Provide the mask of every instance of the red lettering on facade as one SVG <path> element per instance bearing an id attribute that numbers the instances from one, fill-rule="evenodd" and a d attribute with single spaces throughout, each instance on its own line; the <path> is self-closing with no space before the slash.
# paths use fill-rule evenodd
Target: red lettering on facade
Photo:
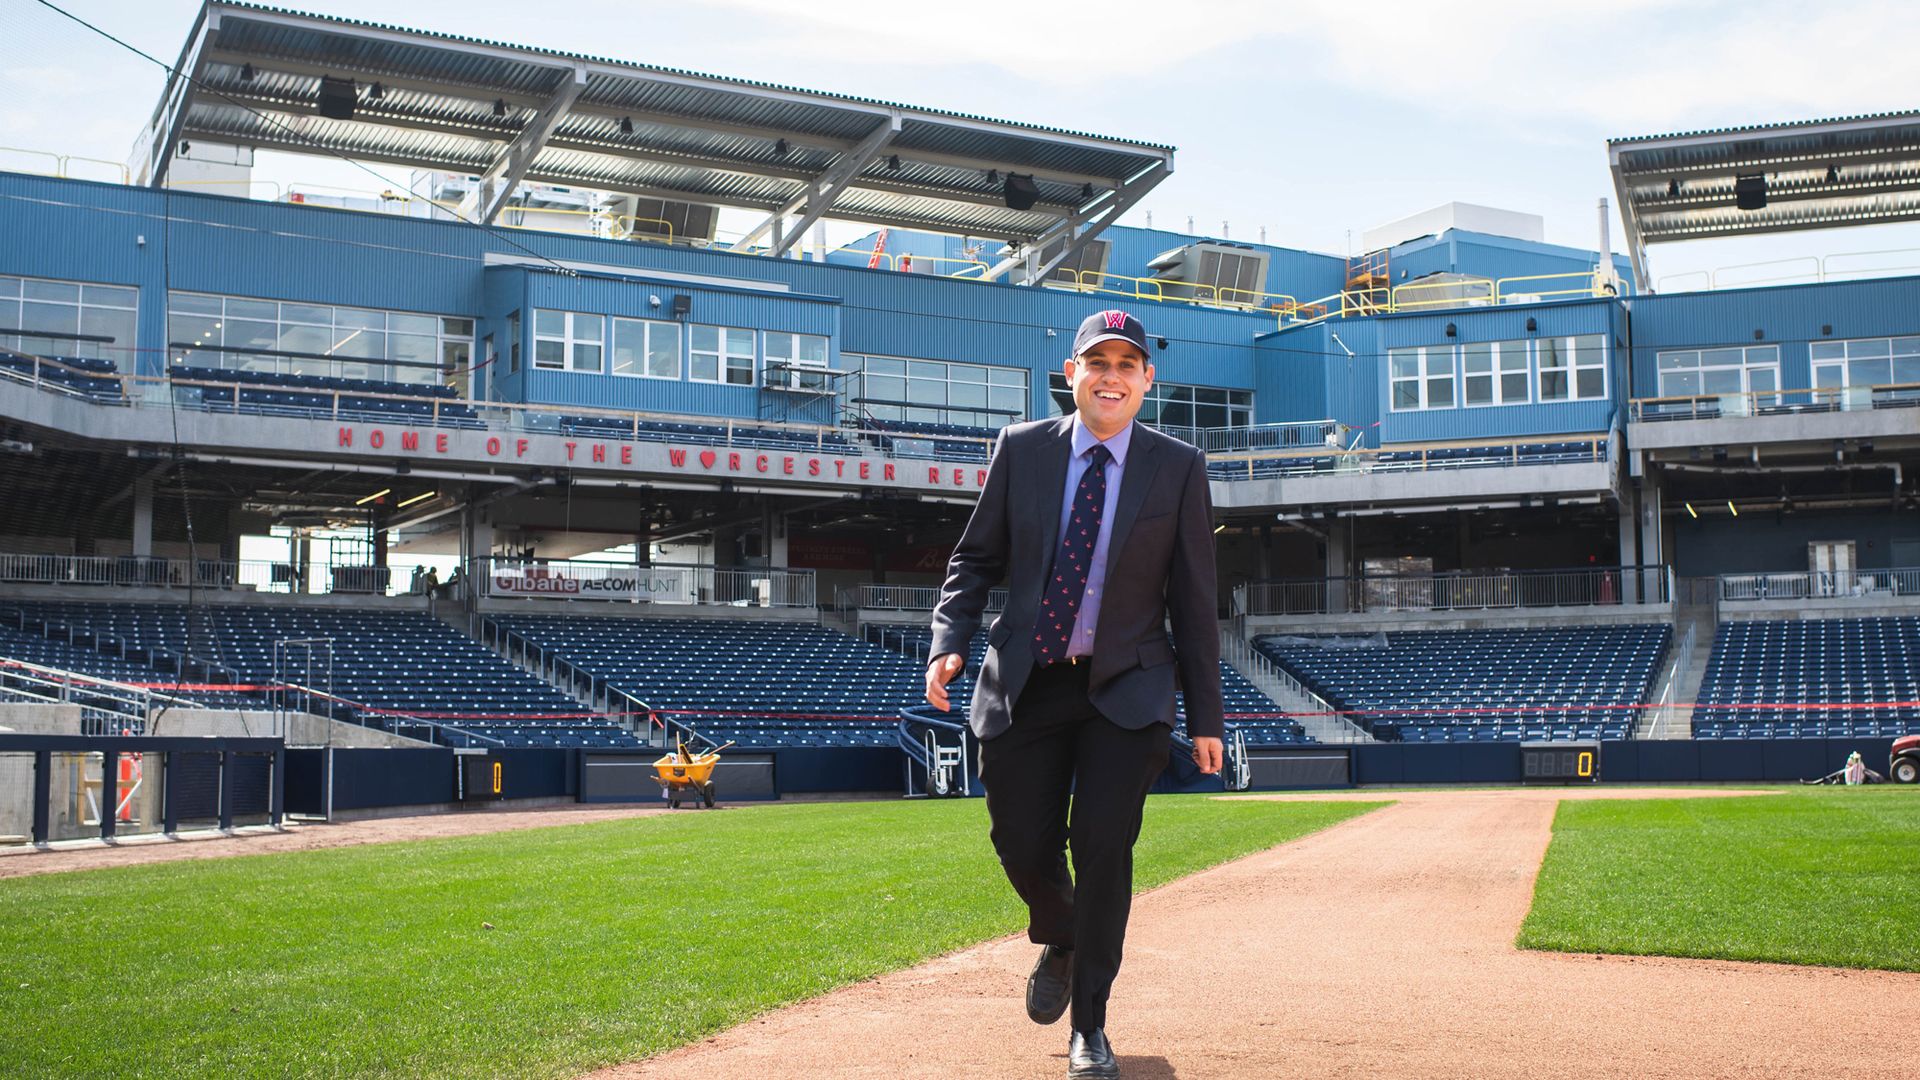
<path id="1" fill-rule="evenodd" d="M 956 467 L 953 471 L 953 482 L 954 486 L 959 487 L 964 486 L 964 480 L 965 474 L 963 468 Z"/>
<path id="2" fill-rule="evenodd" d="M 784 456 L 782 460 L 783 473 L 790 475 L 794 473 L 795 469 L 795 459 L 790 456 Z"/>
<path id="3" fill-rule="evenodd" d="M 941 482 L 941 475 L 939 467 L 935 466 L 928 466 L 928 482 L 932 484 L 937 484 Z"/>
<path id="4" fill-rule="evenodd" d="M 730 452 L 728 456 L 728 467 L 730 471 L 739 471 L 741 467 L 741 455 L 737 452 Z"/>
<path id="5" fill-rule="evenodd" d="M 810 476 L 819 476 L 821 469 L 821 464 L 818 458 L 809 459 L 809 467 L 808 471 Z"/>
<path id="6" fill-rule="evenodd" d="M 516 457 L 524 457 L 528 449 L 528 440 L 524 438 L 516 439 Z"/>
<path id="7" fill-rule="evenodd" d="M 620 449 L 620 460 L 621 464 L 632 464 L 632 446 L 627 444 L 623 444 Z M 683 462 L 684 460 L 684 451 L 681 451 L 681 456 Z"/>
<path id="8" fill-rule="evenodd" d="M 756 470 L 763 473 L 768 471 L 769 466 L 768 462 L 769 460 L 766 454 L 756 455 Z"/>
<path id="9" fill-rule="evenodd" d="M 342 427 L 338 429 L 338 445 L 344 447 L 351 447 L 353 444 L 353 429 L 349 427 Z"/>
<path id="10" fill-rule="evenodd" d="M 566 456 L 568 461 L 573 461 L 577 444 L 572 441 L 568 441 L 564 443 L 566 450 Z"/>
<path id="11" fill-rule="evenodd" d="M 870 473 L 869 462 L 863 460 L 859 463 L 858 472 L 859 478 L 864 479 L 869 478 Z"/>
<path id="12" fill-rule="evenodd" d="M 841 459 L 835 459 L 833 463 L 835 467 L 835 476 L 839 477 L 844 475 L 844 468 L 845 462 Z"/>
<path id="13" fill-rule="evenodd" d="M 489 456 L 496 456 L 500 453 L 501 447 L 501 440 L 497 437 L 488 437 L 486 444 L 486 451 Z"/>
<path id="14" fill-rule="evenodd" d="M 401 446 L 404 451 L 417 451 L 420 445 L 419 434 L 413 431 L 405 431 L 401 433 Z"/>
<path id="15" fill-rule="evenodd" d="M 449 438 L 447 434 L 443 433 L 437 433 L 435 437 L 435 451 L 439 453 L 447 453 L 449 446 Z"/>
<path id="16" fill-rule="evenodd" d="M 685 466 L 686 458 L 686 450 L 679 448 L 669 448 L 669 458 L 671 466 L 678 468 Z M 623 447 L 623 450 L 631 448 Z"/>
<path id="17" fill-rule="evenodd" d="M 976 485 L 983 488 L 986 482 L 987 470 L 981 469 L 976 472 Z"/>
<path id="18" fill-rule="evenodd" d="M 604 463 L 606 460 L 606 448 L 604 444 L 595 444 L 591 450 L 591 460 L 596 463 Z"/>
<path id="19" fill-rule="evenodd" d="M 895 479 L 895 465 L 891 462 L 883 463 L 883 479 L 891 481 Z"/>
<path id="20" fill-rule="evenodd" d="M 368 441 L 370 448 L 377 449 L 383 448 L 385 442 L 384 431 L 380 429 L 375 429 L 370 432 Z"/>

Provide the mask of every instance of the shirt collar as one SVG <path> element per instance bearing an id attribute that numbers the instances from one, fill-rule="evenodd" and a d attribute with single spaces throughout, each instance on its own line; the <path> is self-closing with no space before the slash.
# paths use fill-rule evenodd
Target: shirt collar
<path id="1" fill-rule="evenodd" d="M 1134 426 L 1131 422 L 1120 432 L 1103 442 L 1085 426 L 1079 415 L 1075 412 L 1072 423 L 1071 443 L 1075 457 L 1082 457 L 1096 445 L 1101 444 L 1107 448 L 1116 466 L 1124 467 Z"/>

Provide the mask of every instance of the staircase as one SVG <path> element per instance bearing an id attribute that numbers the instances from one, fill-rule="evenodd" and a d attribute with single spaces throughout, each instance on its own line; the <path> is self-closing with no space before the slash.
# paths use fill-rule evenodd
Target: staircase
<path id="1" fill-rule="evenodd" d="M 1687 618 L 1684 613 L 1666 662 L 1652 684 L 1655 689 L 1654 699 L 1661 707 L 1644 710 L 1634 730 L 1635 739 L 1683 739 L 1692 737 L 1691 722 L 1698 691 L 1704 676 L 1714 643 L 1714 629 L 1710 618 Z"/>
<path id="2" fill-rule="evenodd" d="M 1317 742 L 1335 744 L 1378 741 L 1372 734 L 1343 716 L 1334 715 L 1334 707 L 1307 688 L 1290 674 L 1253 648 L 1247 640 L 1233 629 L 1223 626 L 1220 631 L 1222 659 L 1241 674 L 1299 724 L 1308 736 Z"/>
<path id="3" fill-rule="evenodd" d="M 470 633 L 465 615 L 448 614 L 441 619 L 520 669 L 535 676 L 580 704 L 583 711 L 601 714 L 602 718 L 625 729 L 650 745 L 666 746 L 664 729 L 654 727 L 651 709 L 639 699 L 565 660 L 554 650 L 544 649 L 484 616 L 479 616 L 479 634 Z"/>
<path id="4" fill-rule="evenodd" d="M 1388 264 L 1388 248 L 1347 257 L 1346 282 L 1342 295 L 1342 314 L 1369 315 L 1386 313 L 1391 310 L 1391 280 Z"/>

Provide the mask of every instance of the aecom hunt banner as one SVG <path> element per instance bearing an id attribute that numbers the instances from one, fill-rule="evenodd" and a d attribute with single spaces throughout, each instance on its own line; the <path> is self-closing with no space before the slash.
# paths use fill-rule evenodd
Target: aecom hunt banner
<path id="1" fill-rule="evenodd" d="M 654 602 L 685 603 L 690 600 L 685 571 L 680 569 L 561 566 L 557 567 L 496 567 L 490 575 L 490 596 L 548 596 L 571 599 L 641 600 Z"/>

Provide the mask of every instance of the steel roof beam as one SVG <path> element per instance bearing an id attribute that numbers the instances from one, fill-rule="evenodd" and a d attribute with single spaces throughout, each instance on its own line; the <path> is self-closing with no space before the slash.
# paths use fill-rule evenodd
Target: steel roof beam
<path id="1" fill-rule="evenodd" d="M 212 7 L 203 9 L 196 36 L 185 46 L 169 80 L 162 100 L 149 124 L 147 137 L 152 140 L 145 148 L 146 158 L 140 181 L 152 187 L 163 186 L 170 162 L 192 107 L 201 73 L 205 69 L 204 52 L 207 40 L 220 25 L 220 12 Z"/>
<path id="2" fill-rule="evenodd" d="M 508 145 L 482 177 L 470 196 L 479 212 L 480 222 L 491 224 L 586 85 L 586 75 L 583 67 L 575 66 L 564 72 L 558 86 L 540 110 Z"/>
<path id="3" fill-rule="evenodd" d="M 1154 163 L 1114 190 L 1097 194 L 1094 200 L 1033 239 L 1026 246 L 1042 250 L 1057 237 L 1072 236 L 1060 253 L 1040 268 L 1026 284 L 1035 285 L 1044 282 L 1046 276 L 1096 238 L 1132 205 L 1165 178 L 1171 168 L 1170 158 Z M 988 280 L 997 280 L 1024 260 L 1020 254 L 1013 254 L 991 267 L 984 276 Z M 1088 227 L 1074 235 L 1085 223 Z"/>
<path id="4" fill-rule="evenodd" d="M 899 132 L 901 125 L 899 117 L 895 114 L 879 124 L 857 145 L 843 154 L 828 171 L 808 181 L 802 191 L 759 223 L 730 247 L 736 251 L 745 248 L 778 226 L 783 218 L 805 207 L 806 211 L 802 219 L 782 235 L 776 235 L 771 255 L 778 258 L 790 250 L 795 239 L 806 231 Z"/>

